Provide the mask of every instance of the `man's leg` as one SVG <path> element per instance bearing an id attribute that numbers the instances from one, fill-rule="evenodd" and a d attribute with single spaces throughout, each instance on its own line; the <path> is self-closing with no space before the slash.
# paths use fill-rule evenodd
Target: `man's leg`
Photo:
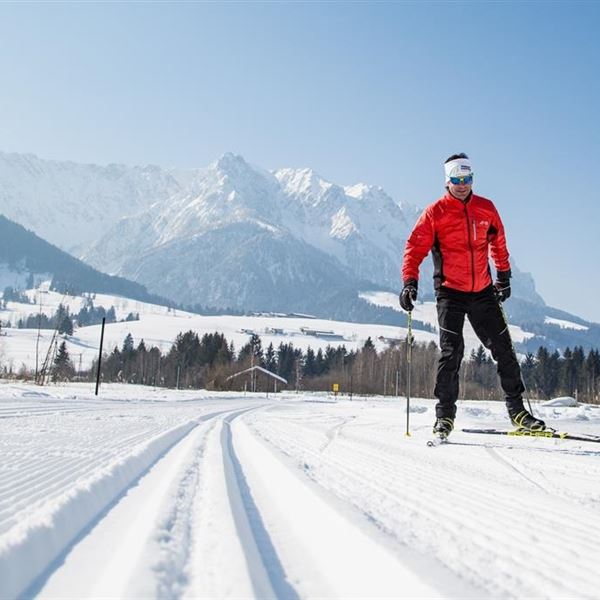
<path id="1" fill-rule="evenodd" d="M 490 350 L 494 359 L 497 363 L 497 368 L 509 413 L 523 409 L 523 402 L 522 397 L 525 390 L 522 380 L 520 367 L 512 343 L 509 330 L 501 309 L 491 286 L 474 296 L 468 317 L 477 335 L 484 346 Z"/>
<path id="2" fill-rule="evenodd" d="M 466 310 L 465 302 L 460 298 L 460 293 L 454 294 L 446 290 L 438 291 L 437 306 L 441 354 L 439 360 L 434 394 L 438 401 L 436 405 L 436 418 L 454 418 L 456 413 L 456 402 L 459 390 L 459 371 L 464 351 L 463 327 Z"/>

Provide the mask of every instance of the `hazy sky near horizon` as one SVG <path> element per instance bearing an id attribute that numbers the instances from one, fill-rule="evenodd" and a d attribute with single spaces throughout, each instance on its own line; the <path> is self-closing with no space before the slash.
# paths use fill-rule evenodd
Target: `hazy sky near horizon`
<path id="1" fill-rule="evenodd" d="M 599 323 L 600 193 L 596 177 L 600 168 L 600 4 L 592 2 L 219 3 L 138 3 L 0 3 L 0 151 L 34 153 L 41 157 L 98 163 L 157 164 L 167 167 L 203 167 L 229 150 L 264 168 L 311 167 L 327 180 L 346 185 L 361 181 L 381 186 L 396 199 L 423 207 L 443 193 L 443 159 L 456 151 L 470 154 L 476 175 L 475 192 L 494 199 L 505 223 L 511 253 L 519 268 L 531 272 L 544 299 L 551 305 Z"/>

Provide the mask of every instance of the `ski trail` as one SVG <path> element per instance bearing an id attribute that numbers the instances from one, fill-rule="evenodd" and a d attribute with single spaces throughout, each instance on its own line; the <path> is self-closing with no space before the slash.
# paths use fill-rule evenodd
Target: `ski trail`
<path id="1" fill-rule="evenodd" d="M 286 591 L 284 577 L 276 562 L 276 558 L 268 544 L 268 537 L 260 525 L 260 518 L 250 495 L 231 442 L 230 424 L 234 417 L 245 412 L 238 410 L 226 419 L 222 419 L 208 437 L 206 446 L 204 476 L 201 482 L 199 496 L 202 501 L 196 503 L 192 517 L 192 546 L 187 572 L 189 583 L 183 594 L 185 598 L 277 598 L 275 590 Z"/>
<path id="2" fill-rule="evenodd" d="M 491 469 L 487 453 L 478 453 L 450 444 L 441 451 L 433 453 L 395 435 L 387 440 L 375 431 L 363 431 L 351 426 L 329 446 L 326 460 L 322 455 L 317 436 L 302 435 L 293 420 L 253 420 L 252 427 L 269 443 L 280 449 L 305 470 L 306 474 L 340 498 L 352 503 L 388 535 L 403 544 L 408 544 L 424 556 L 435 558 L 490 595 L 507 597 L 518 592 L 534 596 L 541 580 L 548 595 L 588 597 L 599 581 L 594 567 L 598 554 L 597 538 L 600 532 L 594 512 L 589 506 L 578 507 L 544 488 L 534 485 L 522 486 L 523 473 L 501 462 L 498 469 Z M 495 564 L 489 563 L 490 547 L 496 558 Z M 590 481 L 592 498 L 598 483 Z M 543 472 L 538 465 L 530 465 L 534 472 Z M 536 509 L 541 501 L 543 510 Z"/>
<path id="3" fill-rule="evenodd" d="M 99 516 L 90 522 L 88 526 L 26 593 L 25 597 L 38 594 L 42 598 L 63 598 L 68 589 L 68 596 L 82 598 L 105 597 L 111 598 L 132 597 L 178 597 L 186 581 L 185 570 L 189 552 L 190 524 L 189 514 L 197 492 L 205 441 L 218 419 L 226 410 L 198 417 L 199 425 L 173 447 L 135 482 Z M 97 559 L 98 555 L 104 557 L 100 563 Z"/>
<path id="4" fill-rule="evenodd" d="M 537 481 L 527 475 L 524 471 L 519 468 L 508 459 L 499 453 L 498 449 L 489 446 L 485 449 L 491 457 L 502 465 L 518 473 L 521 477 L 547 494 L 552 493 L 546 487 L 542 485 Z"/>
<path id="5" fill-rule="evenodd" d="M 204 476 L 203 464 L 207 437 L 217 424 L 216 419 L 211 419 L 205 433 L 196 443 L 190 458 L 184 466 L 179 482 L 171 493 L 171 497 L 167 503 L 168 508 L 163 517 L 158 519 L 158 523 L 152 539 L 160 550 L 158 560 L 148 561 L 152 573 L 156 573 L 156 583 L 152 590 L 158 598 L 178 598 L 188 582 L 186 570 L 189 562 L 193 532 L 191 519 L 194 503 L 201 501 L 199 494 L 200 479 Z M 144 575 L 151 576 L 150 572 Z"/>
<path id="6" fill-rule="evenodd" d="M 232 506 L 236 526 L 246 554 L 256 598 L 273 598 L 294 600 L 297 596 L 296 592 L 289 584 L 284 570 L 251 493 L 243 470 L 236 454 L 232 440 L 231 421 L 248 411 L 241 411 L 225 418 L 221 439 L 229 499 Z"/>
<path id="7" fill-rule="evenodd" d="M 356 417 L 352 417 L 340 419 L 342 421 L 331 428 L 326 432 L 327 440 L 321 448 L 321 452 L 325 452 L 332 442 L 333 443 L 340 434 L 342 430 L 349 422 Z"/>
<path id="8" fill-rule="evenodd" d="M 252 433 L 242 419 L 237 419 L 232 423 L 233 445 L 253 499 L 253 504 L 261 514 L 261 527 L 266 529 L 270 536 L 269 544 L 300 597 L 377 598 L 422 598 L 443 597 L 439 590 L 432 587 L 421 577 L 406 568 L 402 561 L 384 545 L 379 543 L 373 534 L 356 525 L 349 516 L 340 514 L 338 505 L 328 501 L 301 472 L 289 467 L 267 446 Z"/>
<path id="9" fill-rule="evenodd" d="M 53 569 L 59 557 L 88 531 L 91 524 L 112 505 L 117 497 L 128 489 L 157 461 L 198 425 L 195 421 L 189 421 L 151 438 L 102 468 L 95 470 L 84 482 L 69 486 L 65 483 L 65 493 L 57 497 L 50 497 L 54 501 L 46 511 L 42 509 L 27 520 L 19 521 L 3 535 L 0 545 L 0 595 L 17 596 L 37 578 L 42 577 Z"/>

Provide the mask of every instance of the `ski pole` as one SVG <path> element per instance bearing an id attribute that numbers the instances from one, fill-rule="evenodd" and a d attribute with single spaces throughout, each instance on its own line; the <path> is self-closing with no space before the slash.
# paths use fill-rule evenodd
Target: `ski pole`
<path id="1" fill-rule="evenodd" d="M 410 436 L 409 422 L 410 418 L 410 403 L 411 381 L 411 371 L 412 349 L 412 310 L 408 312 L 408 323 L 407 346 L 407 378 L 406 401 L 406 436 Z"/>
<path id="2" fill-rule="evenodd" d="M 507 316 L 501 301 L 499 304 L 503 319 L 508 331 L 507 331 L 513 352 L 516 358 L 516 351 L 510 335 L 510 331 L 508 329 L 509 326 Z M 523 377 L 521 372 L 521 380 L 525 393 L 525 397 L 528 405 L 529 411 L 532 415 L 534 414 L 532 408 L 529 397 L 529 393 Z"/>

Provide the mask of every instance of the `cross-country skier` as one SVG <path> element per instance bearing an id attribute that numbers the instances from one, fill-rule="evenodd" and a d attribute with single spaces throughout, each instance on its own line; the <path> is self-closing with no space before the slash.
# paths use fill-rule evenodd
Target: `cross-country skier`
<path id="1" fill-rule="evenodd" d="M 434 284 L 436 297 L 441 350 L 434 393 L 437 399 L 434 433 L 445 438 L 453 429 L 459 388 L 459 370 L 464 351 L 463 326 L 466 315 L 484 346 L 490 350 L 495 359 L 511 422 L 519 428 L 537 431 L 545 429 L 545 423 L 532 415 L 524 408 L 522 396 L 524 391 L 520 368 L 511 340 L 509 330 L 499 303 L 509 298 L 511 291 L 510 283 L 511 271 L 503 224 L 492 201 L 472 193 L 473 173 L 471 163 L 467 155 L 462 153 L 448 157 L 444 166 L 447 193 L 423 211 L 408 239 L 404 253 L 402 270 L 403 288 L 400 295 L 400 306 L 407 311 L 412 311 L 417 295 L 420 264 L 431 250 L 434 264 Z M 496 269 L 496 281 L 492 282 L 488 259 L 490 254 Z"/>

